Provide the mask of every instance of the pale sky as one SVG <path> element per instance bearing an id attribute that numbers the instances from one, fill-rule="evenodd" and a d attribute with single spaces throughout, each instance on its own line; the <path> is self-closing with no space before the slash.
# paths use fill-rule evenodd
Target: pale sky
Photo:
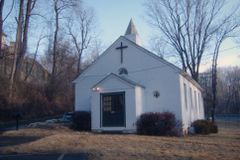
<path id="1" fill-rule="evenodd" d="M 105 47 L 106 48 L 112 44 L 119 36 L 124 35 L 131 17 L 134 22 L 140 36 L 143 42 L 143 47 L 149 50 L 151 49 L 150 41 L 155 33 L 153 28 L 147 23 L 146 11 L 144 5 L 147 0 L 83 0 L 84 4 L 85 5 L 94 9 L 96 17 L 97 22 L 96 23 L 97 32 L 99 33 L 99 38 L 102 42 Z M 220 49 L 219 66 L 233 66 L 237 65 L 240 66 L 240 44 L 236 44 L 234 40 L 226 40 L 222 45 Z M 15 4 L 14 11 L 10 16 L 11 21 L 6 24 L 7 28 L 4 29 L 11 33 L 15 31 L 15 28 L 10 29 L 11 23 L 16 23 L 14 18 L 17 14 L 18 5 Z M 207 56 L 203 58 L 202 65 L 200 69 L 202 71 L 210 67 L 212 57 Z M 37 31 L 37 26 L 35 26 L 30 29 L 30 38 L 34 36 L 39 37 L 36 33 L 41 34 L 42 30 Z M 28 41 L 30 43 L 29 47 L 30 53 L 32 49 L 36 44 L 36 40 L 32 39 Z M 10 1 L 6 1 L 7 8 L 9 8 L 11 4 Z M 229 0 L 230 4 L 240 0 Z M 10 40 L 15 40 L 15 36 L 7 38 Z M 44 2 L 38 5 L 44 8 Z M 45 0 L 38 0 L 43 2 Z M 44 48 L 40 51 L 43 52 Z M 9 9 L 5 9 L 5 12 Z M 9 35 L 14 35 L 13 33 Z"/>
<path id="2" fill-rule="evenodd" d="M 150 49 L 150 43 L 149 45 L 150 40 L 154 34 L 153 29 L 147 22 L 146 11 L 144 7 L 145 0 L 90 0 L 86 0 L 85 3 L 87 6 L 91 7 L 95 10 L 96 16 L 98 20 L 98 24 L 100 29 L 100 37 L 105 45 L 108 46 L 117 39 L 120 35 L 124 35 L 128 24 L 132 17 L 135 24 L 139 34 L 143 41 L 145 48 Z M 237 65 L 240 66 L 240 44 L 238 44 L 232 40 L 226 40 L 222 45 L 220 49 L 219 61 L 218 62 L 219 66 L 233 66 Z M 200 69 L 202 71 L 210 67 L 211 61 L 210 61 L 212 57 L 203 57 L 202 65 Z M 231 1 L 234 2 L 234 0 Z"/>

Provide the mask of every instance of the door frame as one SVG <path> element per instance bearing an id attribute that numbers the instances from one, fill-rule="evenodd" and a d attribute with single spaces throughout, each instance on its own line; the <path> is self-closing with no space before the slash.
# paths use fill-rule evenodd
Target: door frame
<path id="1" fill-rule="evenodd" d="M 125 91 L 119 91 L 117 92 L 112 92 L 100 93 L 100 128 L 113 127 L 126 127 L 126 106 L 125 95 Z M 102 118 L 103 114 L 102 105 L 102 100 L 103 96 L 108 95 L 113 96 L 111 95 L 115 95 L 117 94 L 121 94 L 123 95 L 123 99 L 124 103 L 123 104 L 124 112 L 123 117 L 124 115 L 124 125 L 122 126 L 103 126 L 102 122 L 103 124 Z"/>

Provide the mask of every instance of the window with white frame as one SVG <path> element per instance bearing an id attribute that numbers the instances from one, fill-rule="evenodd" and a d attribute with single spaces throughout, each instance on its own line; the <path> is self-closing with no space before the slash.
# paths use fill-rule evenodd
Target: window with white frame
<path id="1" fill-rule="evenodd" d="M 188 105 L 187 92 L 187 87 L 185 83 L 184 84 L 184 94 L 185 104 L 186 112 L 188 109 Z"/>
<path id="2" fill-rule="evenodd" d="M 189 91 L 190 97 L 189 95 L 190 99 L 190 108 L 193 109 L 193 102 L 192 89 L 193 88 L 189 87 Z"/>
<path id="3" fill-rule="evenodd" d="M 201 96 L 199 92 L 198 95 L 198 100 L 199 110 L 199 114 L 202 113 L 202 109 L 201 100 Z"/>
<path id="4" fill-rule="evenodd" d="M 194 96 L 195 108 L 197 110 L 195 110 L 198 114 L 198 107 L 197 102 L 197 98 L 196 89 L 194 92 Z"/>

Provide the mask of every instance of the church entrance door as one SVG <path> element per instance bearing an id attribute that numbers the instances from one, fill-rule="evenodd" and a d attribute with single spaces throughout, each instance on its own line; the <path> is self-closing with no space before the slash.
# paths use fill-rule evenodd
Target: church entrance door
<path id="1" fill-rule="evenodd" d="M 124 127 L 126 126 L 125 117 L 125 92 L 115 92 L 113 93 L 102 93 L 101 96 L 101 126 L 104 127 Z"/>

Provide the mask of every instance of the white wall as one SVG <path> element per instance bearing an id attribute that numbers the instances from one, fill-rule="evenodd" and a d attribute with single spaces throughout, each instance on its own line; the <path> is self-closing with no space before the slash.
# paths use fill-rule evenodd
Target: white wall
<path id="1" fill-rule="evenodd" d="M 143 112 L 144 102 L 144 96 L 145 98 L 144 94 L 144 90 L 146 90 L 138 86 L 136 86 L 135 89 L 135 97 L 136 111 L 136 115 L 137 119 Z"/>
<path id="2" fill-rule="evenodd" d="M 180 80 L 180 85 L 181 99 L 181 103 L 182 107 L 181 108 L 182 118 L 182 122 L 184 126 L 185 129 L 189 127 L 193 121 L 197 120 L 198 119 L 204 119 L 204 115 L 203 102 L 201 90 L 200 90 L 188 80 L 184 77 L 181 75 L 179 76 Z M 186 86 L 186 90 L 187 92 L 185 94 L 184 87 L 184 83 Z M 195 95 L 196 92 L 196 97 Z M 186 95 L 187 97 L 184 96 Z M 186 101 L 187 99 L 187 103 Z"/>
<path id="3" fill-rule="evenodd" d="M 156 112 L 169 111 L 175 114 L 177 119 L 181 119 L 181 102 L 179 76 L 179 70 L 164 61 L 157 58 L 148 53 L 143 49 L 134 45 L 128 40 L 122 37 L 120 37 L 117 41 L 115 41 L 111 47 L 92 65 L 80 76 L 75 80 L 76 86 L 76 91 L 75 106 L 76 110 L 90 110 L 91 104 L 91 96 L 92 92 L 90 88 L 99 81 L 104 78 L 107 74 L 112 73 L 118 74 L 119 68 L 123 67 L 128 70 L 128 74 L 126 77 L 146 87 L 142 93 L 142 102 L 143 106 L 138 108 L 135 115 L 140 115 L 140 113 L 145 112 Z M 120 63 L 120 50 L 114 49 L 119 46 L 121 42 L 129 47 L 123 50 L 123 64 Z M 153 95 L 154 91 L 160 91 L 160 95 L 157 99 Z M 129 100 L 138 103 L 140 99 L 134 99 L 126 95 L 126 98 L 130 98 Z M 140 94 L 137 88 L 134 94 Z M 96 102 L 92 102 L 92 104 L 97 106 Z M 115 86 L 118 88 L 121 90 L 119 86 Z M 92 108 L 93 111 L 97 108 Z"/>

